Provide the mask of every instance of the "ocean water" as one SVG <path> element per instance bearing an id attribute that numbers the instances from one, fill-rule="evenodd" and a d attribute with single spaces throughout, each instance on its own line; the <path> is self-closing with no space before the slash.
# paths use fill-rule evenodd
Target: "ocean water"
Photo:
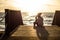
<path id="1" fill-rule="evenodd" d="M 52 26 L 52 22 L 54 17 L 54 13 L 48 13 L 50 12 L 46 13 L 42 13 L 43 21 L 44 24 L 42 25 L 47 26 Z M 25 17 L 24 21 L 23 19 L 24 24 L 29 25 L 33 25 L 34 19 L 35 21 L 35 16 L 28 16 L 30 17 Z"/>
<path id="2" fill-rule="evenodd" d="M 2 12 L 0 12 L 0 31 L 5 31 L 5 14 Z"/>

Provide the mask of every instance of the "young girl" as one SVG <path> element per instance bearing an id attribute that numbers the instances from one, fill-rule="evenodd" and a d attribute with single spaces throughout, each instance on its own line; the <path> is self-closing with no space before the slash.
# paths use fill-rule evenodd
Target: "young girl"
<path id="1" fill-rule="evenodd" d="M 39 27 L 43 27 L 43 18 L 41 16 L 42 13 L 38 13 L 36 17 L 35 16 L 34 28 Z"/>

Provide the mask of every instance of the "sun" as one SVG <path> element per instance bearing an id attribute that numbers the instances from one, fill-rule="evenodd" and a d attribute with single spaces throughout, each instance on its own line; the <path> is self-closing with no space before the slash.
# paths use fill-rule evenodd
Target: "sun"
<path id="1" fill-rule="evenodd" d="M 49 3 L 48 2 L 48 0 L 14 0 L 14 1 L 13 5 L 18 9 L 20 9 L 23 13 L 25 11 L 29 13 L 29 16 L 36 15 L 37 13 L 48 9 L 45 4 Z"/>

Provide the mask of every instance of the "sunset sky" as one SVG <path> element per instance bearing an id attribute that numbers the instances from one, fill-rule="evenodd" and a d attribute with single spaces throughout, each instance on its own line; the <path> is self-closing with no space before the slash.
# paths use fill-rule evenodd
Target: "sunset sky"
<path id="1" fill-rule="evenodd" d="M 21 10 L 23 12 L 29 12 L 31 15 L 31 13 L 44 12 L 55 12 L 55 10 L 60 10 L 60 0 L 0 0 L 0 12 L 4 12 L 4 9 L 8 8 L 6 9 L 8 9 Z"/>

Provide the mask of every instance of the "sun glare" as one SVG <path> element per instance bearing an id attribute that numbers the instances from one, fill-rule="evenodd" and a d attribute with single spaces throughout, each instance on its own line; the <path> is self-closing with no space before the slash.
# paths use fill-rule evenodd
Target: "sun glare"
<path id="1" fill-rule="evenodd" d="M 47 8 L 46 4 L 49 3 L 50 0 L 14 0 L 14 1 L 13 5 L 18 9 L 20 9 L 23 13 L 25 11 L 29 13 L 29 16 L 37 14 L 37 12 L 44 12 L 42 11 L 47 10 Z"/>

